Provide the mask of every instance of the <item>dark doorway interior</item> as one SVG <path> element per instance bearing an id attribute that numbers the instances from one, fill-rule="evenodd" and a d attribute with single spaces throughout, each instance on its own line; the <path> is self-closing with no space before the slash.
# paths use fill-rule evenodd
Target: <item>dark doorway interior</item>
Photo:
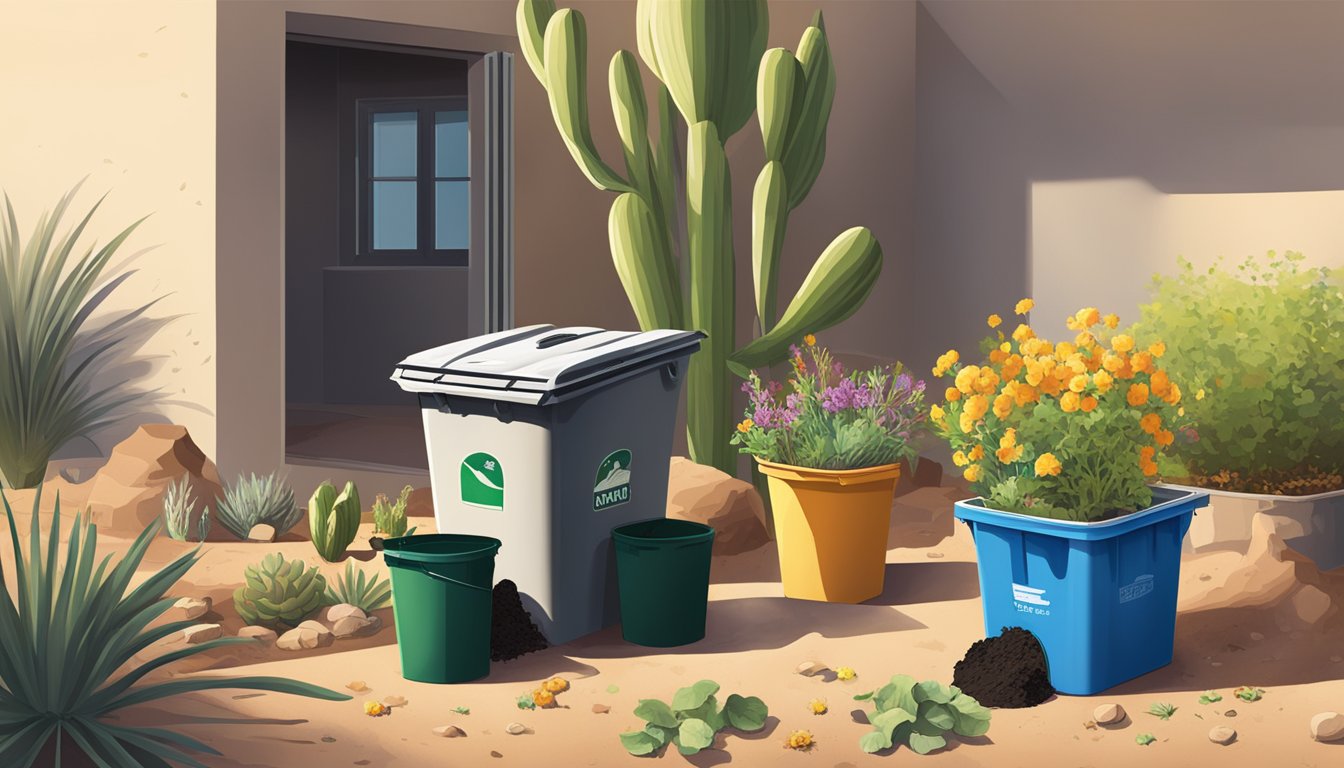
<path id="1" fill-rule="evenodd" d="M 408 354 L 467 336 L 472 237 L 480 211 L 472 211 L 474 150 L 468 138 L 468 62 L 464 59 L 289 40 L 287 47 L 286 94 L 286 452 L 288 461 L 425 469 L 427 463 L 416 401 L 388 379 L 394 365 Z"/>

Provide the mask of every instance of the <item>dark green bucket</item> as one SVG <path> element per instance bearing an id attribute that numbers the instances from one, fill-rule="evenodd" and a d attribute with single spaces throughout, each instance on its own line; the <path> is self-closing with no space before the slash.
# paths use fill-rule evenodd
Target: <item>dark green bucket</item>
<path id="1" fill-rule="evenodd" d="M 426 534 L 388 539 L 384 543 L 384 559 L 390 567 L 398 645 L 405 679 L 433 683 L 460 683 L 479 679 L 489 675 L 494 558 L 502 542 L 491 537 L 451 534 Z"/>
<path id="2" fill-rule="evenodd" d="M 675 519 L 656 519 L 619 526 L 613 530 L 623 637 L 628 642 L 651 647 L 674 647 L 704 639 L 712 548 L 714 530 L 707 525 Z"/>

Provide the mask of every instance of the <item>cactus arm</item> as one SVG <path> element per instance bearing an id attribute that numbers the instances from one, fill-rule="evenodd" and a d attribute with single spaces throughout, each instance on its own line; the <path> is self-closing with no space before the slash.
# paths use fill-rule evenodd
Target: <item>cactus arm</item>
<path id="1" fill-rule="evenodd" d="M 725 142 L 750 120 L 757 107 L 756 96 L 757 72 L 766 46 L 769 26 L 769 12 L 766 0 L 741 0 L 722 4 L 726 29 L 735 33 L 733 38 L 724 40 L 727 61 L 723 84 L 718 90 L 720 101 L 717 118 L 721 139 Z M 739 30 L 745 30 L 746 40 L 739 40 L 736 35 L 744 34 Z"/>
<path id="2" fill-rule="evenodd" d="M 708 121 L 693 124 L 688 131 L 686 191 L 688 248 L 691 284 L 690 303 L 690 328 L 703 331 L 708 335 L 688 370 L 688 441 L 692 459 L 735 475 L 736 458 L 726 438 L 731 424 L 732 397 L 726 362 L 734 343 L 734 266 L 731 221 L 731 180 L 726 156 L 715 125 Z"/>
<path id="3" fill-rule="evenodd" d="M 767 333 L 774 327 L 780 258 L 788 221 L 787 186 L 782 163 L 771 161 L 766 163 L 758 177 L 753 193 L 752 218 L 752 262 L 756 307 L 761 333 Z"/>
<path id="4" fill-rule="evenodd" d="M 587 91 L 587 50 L 586 27 L 582 15 L 571 9 L 564 9 L 555 13 L 548 22 L 544 38 L 543 67 L 545 78 L 543 83 L 548 94 L 552 115 L 566 145 L 581 171 L 597 188 L 619 192 L 633 191 L 631 186 L 603 161 L 596 149 L 590 131 Z"/>
<path id="5" fill-rule="evenodd" d="M 827 126 L 833 102 L 836 85 L 834 67 L 823 26 L 810 26 L 805 30 L 799 43 L 797 57 L 802 69 L 805 85 L 796 123 L 791 130 L 784 156 L 784 162 L 790 189 L 790 209 L 797 207 L 806 197 L 818 175 L 824 160 Z"/>
<path id="6" fill-rule="evenodd" d="M 673 266 L 661 226 L 647 204 L 638 194 L 632 192 L 619 195 L 610 209 L 608 229 L 610 247 L 615 267 L 642 330 L 682 327 L 682 305 L 680 287 L 667 268 Z"/>
<path id="7" fill-rule="evenodd" d="M 772 364 L 784 358 L 789 345 L 805 334 L 831 327 L 852 315 L 861 305 L 871 291 L 881 270 L 882 254 L 879 244 L 870 231 L 862 227 L 855 227 L 837 236 L 817 260 L 776 326 L 772 330 L 748 344 L 731 357 L 732 369 L 738 371 Z"/>
<path id="8" fill-rule="evenodd" d="M 799 121 L 799 113 L 804 102 L 803 93 L 806 80 L 799 62 L 788 50 L 776 48 L 767 51 L 762 57 L 757 84 L 757 109 L 766 160 L 782 160 L 792 128 Z"/>
<path id="9" fill-rule="evenodd" d="M 662 210 L 659 216 L 668 230 L 669 252 L 674 260 L 679 251 L 677 244 L 680 231 L 679 202 L 685 199 L 678 196 L 676 180 L 683 171 L 677 160 L 676 142 L 677 132 L 675 106 L 665 85 L 660 84 L 658 91 L 658 136 L 652 153 L 653 177 L 657 190 L 657 201 Z"/>
<path id="10" fill-rule="evenodd" d="M 328 522 L 337 494 L 333 484 L 324 481 L 314 492 L 309 502 L 309 512 L 310 534 L 313 545 L 320 552 L 325 551 L 328 546 Z"/>
<path id="11" fill-rule="evenodd" d="M 663 76 L 659 68 L 653 41 L 651 21 L 650 17 L 653 3 L 659 0 L 638 0 L 636 7 L 636 46 L 641 58 L 655 76 L 662 82 Z"/>
<path id="12" fill-rule="evenodd" d="M 556 11 L 554 0 L 520 0 L 516 12 L 516 25 L 522 54 L 538 81 L 546 84 L 544 61 L 544 35 L 549 21 Z"/>

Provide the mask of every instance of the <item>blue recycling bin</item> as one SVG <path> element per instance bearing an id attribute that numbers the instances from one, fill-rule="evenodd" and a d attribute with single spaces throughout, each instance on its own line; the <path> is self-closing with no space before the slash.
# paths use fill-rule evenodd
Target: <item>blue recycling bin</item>
<path id="1" fill-rule="evenodd" d="M 1003 627 L 1019 626 L 1032 632 L 1043 645 L 1053 687 L 1062 694 L 1091 695 L 1169 664 L 1172 658 L 1182 542 L 1196 509 L 1208 505 L 1207 491 L 1153 487 L 1153 504 L 1145 510 L 1111 520 L 1091 523 L 1058 520 L 993 510 L 980 498 L 955 503 L 955 516 L 970 527 L 976 548 L 986 635 L 997 635 Z"/>

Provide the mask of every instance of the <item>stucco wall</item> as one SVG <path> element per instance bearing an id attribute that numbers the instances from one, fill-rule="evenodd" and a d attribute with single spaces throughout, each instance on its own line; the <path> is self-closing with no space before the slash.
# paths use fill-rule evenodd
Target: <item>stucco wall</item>
<path id="1" fill-rule="evenodd" d="M 13 202 L 25 240 L 38 216 L 81 179 L 87 178 L 73 209 L 82 213 L 106 192 L 108 196 L 86 233 L 86 242 L 104 242 L 137 218 L 151 214 L 113 261 L 114 266 L 139 253 L 128 266 L 139 270 L 105 306 L 113 312 L 164 297 L 152 312 L 157 317 L 181 316 L 151 336 L 136 353 L 129 371 L 150 371 L 149 382 L 171 401 L 95 437 L 102 451 L 140 420 L 171 420 L 185 425 L 207 454 L 215 451 L 216 364 L 214 267 L 215 213 L 215 17 L 213 3 L 158 0 L 125 2 L 46 0 L 39 2 L 4 2 L 0 8 L 0 68 L 6 105 L 0 125 L 0 186 Z M 97 455 L 95 447 L 81 441 L 66 448 L 65 455 Z"/>

